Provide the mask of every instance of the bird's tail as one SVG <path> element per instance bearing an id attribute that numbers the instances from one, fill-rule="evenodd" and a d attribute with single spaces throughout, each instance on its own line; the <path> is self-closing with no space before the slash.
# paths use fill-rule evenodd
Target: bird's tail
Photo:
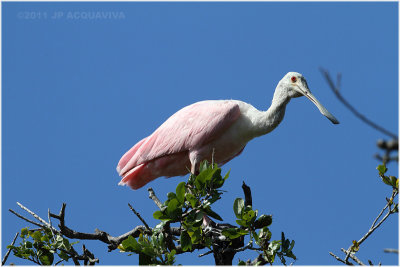
<path id="1" fill-rule="evenodd" d="M 135 190 L 140 188 L 142 187 L 149 182 L 155 179 L 155 178 L 150 169 L 149 167 L 148 169 L 147 163 L 144 163 L 137 166 L 125 174 L 122 179 L 119 183 L 118 185 L 126 185 Z"/>
<path id="2" fill-rule="evenodd" d="M 123 155 L 118 164 L 116 169 L 119 174 L 121 175 L 124 173 L 121 173 L 124 168 L 128 163 L 130 159 L 134 156 L 137 151 L 145 141 L 146 141 L 147 137 L 143 139 L 136 144 L 129 150 Z M 131 168 L 130 166 L 129 168 Z"/>

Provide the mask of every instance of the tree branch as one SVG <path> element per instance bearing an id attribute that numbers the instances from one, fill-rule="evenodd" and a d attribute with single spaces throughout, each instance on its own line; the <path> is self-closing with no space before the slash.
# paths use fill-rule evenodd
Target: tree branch
<path id="1" fill-rule="evenodd" d="M 41 228 L 45 228 L 45 225 L 40 224 L 26 218 L 18 213 L 11 209 L 9 209 L 9 211 L 18 217 L 28 222 Z"/>
<path id="2" fill-rule="evenodd" d="M 146 228 L 149 232 L 153 232 L 152 231 L 146 222 L 136 210 L 128 203 L 129 208 L 134 212 L 136 216 L 140 219 Z"/>
<path id="3" fill-rule="evenodd" d="M 50 213 L 50 216 L 59 220 L 60 224 L 59 223 L 60 232 L 64 235 L 69 238 L 87 240 L 98 240 L 110 245 L 108 247 L 109 251 L 115 250 L 121 242 L 127 238 L 131 235 L 136 238 L 143 232 L 151 234 L 151 231 L 148 231 L 145 226 L 140 225 L 136 227 L 130 231 L 117 237 L 114 237 L 103 231 L 95 229 L 95 233 L 84 233 L 75 231 L 69 228 L 65 224 L 65 209 L 66 205 L 67 204 L 63 203 L 60 213 L 57 215 Z"/>
<path id="4" fill-rule="evenodd" d="M 393 212 L 394 211 L 390 208 L 390 204 L 388 202 L 383 209 L 379 214 L 378 216 L 374 221 L 372 225 L 366 234 L 358 241 L 357 242 L 358 246 L 359 246 L 377 229 Z M 348 262 L 348 260 L 352 251 L 353 251 L 353 246 L 355 245 L 351 245 L 346 252 L 345 262 Z M 385 209 L 388 208 L 389 206 L 389 209 L 385 216 L 380 220 L 378 224 L 376 224 L 376 222 L 382 214 Z M 398 193 L 396 190 L 393 190 L 392 194 L 391 199 L 394 199 Z"/>
<path id="5" fill-rule="evenodd" d="M 2 261 L 2 265 L 4 265 L 7 260 L 8 257 L 12 249 L 10 248 L 9 248 Z M 17 238 L 19 234 L 18 232 L 17 232 L 11 244 L 9 245 L 13 246 L 14 245 Z"/>
<path id="6" fill-rule="evenodd" d="M 330 88 L 339 100 L 340 101 L 357 117 L 362 121 L 373 128 L 388 136 L 389 136 L 394 139 L 398 139 L 398 136 L 389 131 L 375 123 L 363 115 L 359 112 L 342 96 L 339 91 L 340 89 L 339 84 L 340 86 L 340 75 L 338 75 L 338 78 L 337 87 L 334 83 L 327 70 L 320 68 L 320 70 L 322 74 L 325 78 Z"/>
<path id="7" fill-rule="evenodd" d="M 362 261 L 357 258 L 353 253 L 352 254 L 351 252 L 349 257 L 354 260 L 354 261 L 360 265 L 364 265 L 366 264 L 362 263 Z M 347 253 L 347 251 L 343 248 L 341 248 L 342 252 Z"/>
<path id="8" fill-rule="evenodd" d="M 397 249 L 386 248 L 385 250 L 384 248 L 384 252 L 389 253 L 394 253 L 399 254 L 399 250 Z"/>
<path id="9" fill-rule="evenodd" d="M 18 206 L 26 211 L 32 215 L 32 216 L 45 225 L 50 229 L 56 230 L 55 228 L 51 226 L 51 225 L 36 214 L 18 202 L 17 203 Z"/>
<path id="10" fill-rule="evenodd" d="M 354 265 L 352 263 L 348 262 L 345 261 L 336 255 L 331 252 L 329 252 L 330 255 L 334 257 L 334 258 L 340 262 L 341 262 L 347 265 Z"/>
<path id="11" fill-rule="evenodd" d="M 149 189 L 148 187 L 149 197 L 149 198 L 153 200 L 156 205 L 157 205 L 160 210 L 164 207 L 163 206 L 161 202 L 157 197 L 154 192 L 154 190 L 150 187 Z"/>

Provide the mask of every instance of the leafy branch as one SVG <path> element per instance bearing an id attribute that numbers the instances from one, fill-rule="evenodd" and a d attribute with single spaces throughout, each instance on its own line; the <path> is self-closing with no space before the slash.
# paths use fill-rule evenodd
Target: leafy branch
<path id="1" fill-rule="evenodd" d="M 130 255 L 139 254 L 139 265 L 174 265 L 177 255 L 206 248 L 209 250 L 199 255 L 201 257 L 212 254 L 217 265 L 232 265 L 232 261 L 236 253 L 248 250 L 256 251 L 258 255 L 255 259 L 246 261 L 239 261 L 240 265 L 256 265 L 273 264 L 277 256 L 284 265 L 288 258 L 296 260 L 293 250 L 295 242 L 285 238 L 284 232 L 279 240 L 271 240 L 272 234 L 268 228 L 272 223 L 272 215 L 259 215 L 257 210 L 253 209 L 250 187 L 243 183 L 243 191 L 246 199 L 238 198 L 234 201 L 233 208 L 236 218 L 236 225 L 214 222 L 223 220 L 211 207 L 214 203 L 220 199 L 223 193 L 222 187 L 229 176 L 229 171 L 225 176 L 221 176 L 221 169 L 215 164 L 210 164 L 205 161 L 200 164 L 199 175 L 190 175 L 188 181 L 179 183 L 175 191 L 167 194 L 167 199 L 163 202 L 158 198 L 152 188 L 148 189 L 150 199 L 155 203 L 158 208 L 152 216 L 160 222 L 155 227 L 151 228 L 136 210 L 128 203 L 129 207 L 143 224 L 135 227 L 130 231 L 115 237 L 103 231 L 95 229 L 94 233 L 85 233 L 76 231 L 66 226 L 65 219 L 66 203 L 62 205 L 59 215 L 48 212 L 49 222 L 44 220 L 21 204 L 17 204 L 40 222 L 33 221 L 12 210 L 9 210 L 20 218 L 40 228 L 33 231 L 27 228 L 22 229 L 20 235 L 22 242 L 16 247 L 13 243 L 9 247 L 14 255 L 40 265 L 59 264 L 72 258 L 75 265 L 79 265 L 79 261 L 83 260 L 85 265 L 99 262 L 83 245 L 83 254 L 79 255 L 72 246 L 78 242 L 71 243 L 68 239 L 89 240 L 98 240 L 107 244 L 109 251 L 117 249 Z M 59 220 L 58 228 L 53 227 L 50 218 Z M 245 237 L 249 240 L 245 246 Z"/>
<path id="2" fill-rule="evenodd" d="M 393 202 L 398 194 L 399 186 L 399 179 L 394 176 L 387 176 L 385 175 L 388 169 L 386 168 L 385 163 L 377 167 L 378 172 L 382 182 L 391 187 L 392 191 L 390 198 L 386 198 L 386 203 L 382 210 L 379 213 L 377 217 L 373 221 L 371 226 L 364 236 L 357 241 L 353 239 L 352 244 L 347 250 L 341 248 L 341 250 L 345 255 L 344 259 L 343 259 L 329 251 L 329 254 L 339 261 L 347 265 L 354 265 L 348 260 L 351 259 L 360 265 L 366 265 L 354 255 L 358 252 L 362 243 L 378 228 L 386 221 L 389 216 L 393 214 L 398 213 L 398 203 Z M 368 262 L 372 265 L 370 259 Z"/>

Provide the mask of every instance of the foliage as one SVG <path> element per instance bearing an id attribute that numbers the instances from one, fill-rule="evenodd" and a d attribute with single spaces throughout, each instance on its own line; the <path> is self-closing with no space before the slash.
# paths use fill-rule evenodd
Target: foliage
<path id="1" fill-rule="evenodd" d="M 292 252 L 295 242 L 286 239 L 283 232 L 279 240 L 272 240 L 272 234 L 269 228 L 273 221 L 271 215 L 261 214 L 246 202 L 249 198 L 245 193 L 246 201 L 238 197 L 233 204 L 233 211 L 236 217 L 236 225 L 225 223 L 216 223 L 211 218 L 222 222 L 221 216 L 212 209 L 212 205 L 221 198 L 223 192 L 222 187 L 229 176 L 229 172 L 223 176 L 217 165 L 205 161 L 200 164 L 198 175 L 190 175 L 187 182 L 182 182 L 177 185 L 175 192 L 168 193 L 166 201 L 162 203 L 158 200 L 153 199 L 159 208 L 152 216 L 159 222 L 154 228 L 150 228 L 140 215 L 134 211 L 146 226 L 137 226 L 138 231 L 115 238 L 102 231 L 92 234 L 86 234 L 71 230 L 64 225 L 64 215 L 65 203 L 59 215 L 49 214 L 60 221 L 60 231 L 44 224 L 39 230 L 22 229 L 21 234 L 22 241 L 19 246 L 9 245 L 15 256 L 32 261 L 37 264 L 44 265 L 54 264 L 56 257 L 61 258 L 56 264 L 74 257 L 74 263 L 85 258 L 77 254 L 68 240 L 64 236 L 82 239 L 96 239 L 108 243 L 110 250 L 117 248 L 129 255 L 135 254 L 139 255 L 139 265 L 174 265 L 177 255 L 208 247 L 209 251 L 204 255 L 213 253 L 217 264 L 231 265 L 233 257 L 237 252 L 252 250 L 258 252 L 258 256 L 255 261 L 248 260 L 246 264 L 260 265 L 274 263 L 277 256 L 284 265 L 288 257 L 297 260 Z M 91 265 L 95 262 L 91 253 Z M 244 245 L 245 238 L 249 242 Z M 224 259 L 218 262 L 216 258 Z M 251 194 L 249 188 L 250 199 L 251 203 Z M 243 264 L 243 260 L 238 263 Z"/>
<path id="2" fill-rule="evenodd" d="M 399 184 L 399 180 L 397 177 L 393 176 L 387 176 L 385 175 L 388 170 L 385 164 L 382 164 L 377 167 L 378 172 L 379 170 L 379 175 L 383 182 L 384 183 L 387 185 L 391 186 L 393 189 L 394 190 L 398 192 Z"/>
<path id="3" fill-rule="evenodd" d="M 353 264 L 348 260 L 351 259 L 360 265 L 365 265 L 361 260 L 357 258 L 356 254 L 360 249 L 361 245 L 377 228 L 381 226 L 388 217 L 393 214 L 398 213 L 398 203 L 393 202 L 398 194 L 399 186 L 399 179 L 394 176 L 387 176 L 388 169 L 386 166 L 385 162 L 375 168 L 379 171 L 379 176 L 384 184 L 389 186 L 392 190 L 390 198 L 386 198 L 386 204 L 377 217 L 376 217 L 367 233 L 359 240 L 352 240 L 352 244 L 350 246 L 347 250 L 342 249 L 342 251 L 345 255 L 345 259 L 342 259 L 336 255 L 331 252 L 329 253 L 337 260 L 347 265 Z M 372 265 L 371 260 L 368 260 L 369 264 Z M 388 154 L 386 158 L 390 158 Z"/>
<path id="4" fill-rule="evenodd" d="M 59 234 L 53 234 L 50 229 L 46 229 L 30 230 L 26 227 L 21 230 L 20 236 L 22 240 L 19 246 L 10 245 L 6 247 L 11 249 L 15 256 L 31 261 L 39 265 L 50 265 L 55 264 L 55 256 L 58 256 L 57 263 L 64 261 L 67 261 L 72 257 L 70 256 L 72 247 L 71 246 L 79 242 L 70 243 L 68 239 Z"/>
<path id="5" fill-rule="evenodd" d="M 395 203 L 394 200 L 395 196 L 398 194 L 399 186 L 399 180 L 397 177 L 393 176 L 388 176 L 384 175 L 386 174 L 388 170 L 385 164 L 382 164 L 377 167 L 378 172 L 379 170 L 379 175 L 382 180 L 383 183 L 391 187 L 392 189 L 392 194 L 390 198 L 386 198 L 387 203 L 390 211 L 392 212 L 390 213 L 398 213 L 398 203 Z M 392 210 L 392 206 L 394 207 Z"/>
<path id="6" fill-rule="evenodd" d="M 131 252 L 139 254 L 139 265 L 173 265 L 175 261 L 175 255 L 176 251 L 172 250 L 171 252 L 167 251 L 164 240 L 165 240 L 164 234 L 161 232 L 157 232 L 150 236 L 141 234 L 137 240 L 131 236 L 124 240 L 119 247 L 120 250 L 124 252 Z"/>
<path id="7" fill-rule="evenodd" d="M 191 175 L 187 182 L 179 183 L 175 191 L 167 194 L 167 199 L 163 204 L 161 209 L 154 212 L 153 217 L 161 222 L 153 230 L 152 236 L 141 234 L 137 241 L 132 237 L 122 242 L 119 249 L 124 252 L 132 252 L 139 255 L 139 264 L 173 264 L 175 260 L 176 249 L 170 249 L 176 245 L 168 246 L 163 229 L 173 223 L 179 223 L 182 230 L 178 241 L 176 240 L 178 251 L 186 252 L 205 247 L 211 249 L 215 241 L 215 236 L 211 234 L 212 228 L 208 222 L 209 217 L 222 221 L 222 217 L 212 210 L 211 205 L 221 198 L 223 193 L 221 189 L 229 175 L 229 171 L 225 176 L 221 176 L 221 169 L 215 164 L 210 164 L 205 160 L 200 166 L 200 172 L 197 176 Z M 219 239 L 225 237 L 226 242 L 230 242 L 243 236 L 248 236 L 250 241 L 246 248 L 261 251 L 266 262 L 273 264 L 277 255 L 283 264 L 287 263 L 285 257 L 296 259 L 292 251 L 295 242 L 287 240 L 282 232 L 281 240 L 271 240 L 272 235 L 268 227 L 272 222 L 272 215 L 258 215 L 258 210 L 253 210 L 251 205 L 245 206 L 244 199 L 238 198 L 234 201 L 233 210 L 236 216 L 238 227 L 233 226 L 223 229 L 220 234 Z M 259 247 L 253 249 L 253 239 Z M 141 261 L 140 255 L 146 255 L 145 260 Z"/>

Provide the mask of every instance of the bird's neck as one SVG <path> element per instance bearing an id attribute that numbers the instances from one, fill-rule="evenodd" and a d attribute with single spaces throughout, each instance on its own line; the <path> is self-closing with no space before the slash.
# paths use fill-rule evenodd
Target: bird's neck
<path id="1" fill-rule="evenodd" d="M 280 123 L 284 118 L 286 106 L 290 102 L 290 97 L 285 93 L 286 91 L 278 87 L 275 91 L 271 105 L 267 111 L 261 111 L 259 115 L 258 123 L 258 135 L 263 135 L 268 133 L 275 129 Z"/>

